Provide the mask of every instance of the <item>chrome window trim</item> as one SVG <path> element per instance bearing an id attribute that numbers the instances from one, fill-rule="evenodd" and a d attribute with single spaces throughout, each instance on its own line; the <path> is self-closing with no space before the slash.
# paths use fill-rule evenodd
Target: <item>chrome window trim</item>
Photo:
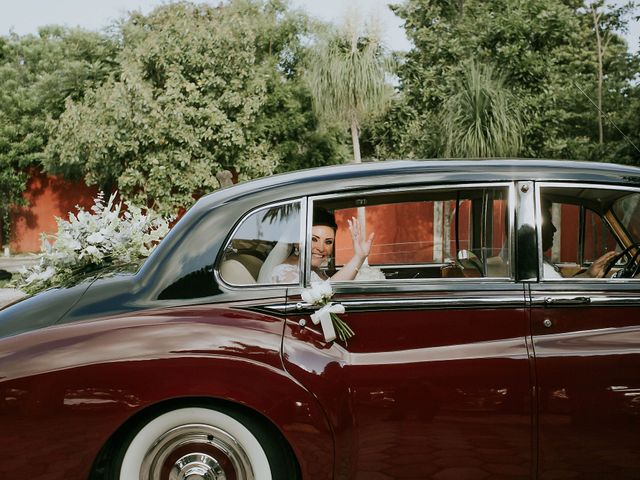
<path id="1" fill-rule="evenodd" d="M 308 202 L 306 197 L 299 198 L 270 203 L 256 207 L 243 214 L 237 222 L 226 239 L 214 266 L 214 277 L 219 286 L 222 286 L 229 290 L 233 291 L 249 289 L 280 289 L 292 286 L 300 286 L 300 281 L 297 283 L 278 283 L 232 284 L 224 280 L 220 273 L 219 268 L 223 260 L 224 254 L 241 225 L 252 215 L 262 210 L 278 207 L 284 205 L 296 203 L 300 203 L 300 238 L 301 248 L 306 250 L 305 225 L 306 211 Z"/>
<path id="2" fill-rule="evenodd" d="M 355 284 L 359 286 L 387 284 L 391 282 L 399 284 L 405 283 L 409 284 L 442 283 L 464 283 L 478 281 L 485 283 L 506 282 L 513 282 L 515 278 L 514 260 L 515 244 L 514 234 L 515 228 L 515 181 L 500 181 L 496 182 L 460 183 L 414 186 L 408 185 L 392 188 L 364 189 L 354 192 L 322 194 L 308 197 L 309 202 L 307 206 L 307 223 L 311 227 L 314 204 L 319 201 L 337 199 L 355 198 L 365 195 L 395 194 L 405 192 L 452 191 L 466 189 L 495 188 L 506 187 L 507 191 L 506 198 L 508 202 L 508 222 L 507 233 L 508 237 L 505 244 L 509 246 L 508 264 L 510 269 L 510 275 L 503 277 L 457 278 L 433 278 L 411 279 L 387 279 L 377 282 L 353 280 L 349 281 L 335 282 L 335 285 Z M 310 257 L 305 259 L 305 268 L 304 273 L 305 281 L 303 285 L 308 286 L 311 266 Z"/>
<path id="3" fill-rule="evenodd" d="M 460 280 L 464 280 L 464 284 L 480 282 L 483 284 L 493 284 L 498 283 L 513 282 L 514 278 L 502 277 L 455 277 L 451 278 L 423 278 L 401 279 L 390 279 L 371 281 L 372 280 L 356 281 L 350 280 L 334 281 L 330 282 L 336 287 L 347 287 L 351 285 L 360 285 L 373 288 L 387 285 L 390 280 L 395 284 L 420 285 L 427 283 L 439 285 L 460 283 Z"/>
<path id="4" fill-rule="evenodd" d="M 542 220 L 541 205 L 541 189 L 546 187 L 567 188 L 584 188 L 604 190 L 611 190 L 626 191 L 636 193 L 640 193 L 640 188 L 638 187 L 593 183 L 575 183 L 564 181 L 555 182 L 551 181 L 543 181 L 535 183 L 535 191 L 536 233 L 538 265 L 538 274 L 541 283 L 548 283 L 555 284 L 559 283 L 576 282 L 583 284 L 614 285 L 631 280 L 635 282 L 640 281 L 640 279 L 631 279 L 627 278 L 623 279 L 605 278 L 600 279 L 588 277 L 548 278 L 543 278 L 543 264 L 542 239 L 541 224 Z"/>

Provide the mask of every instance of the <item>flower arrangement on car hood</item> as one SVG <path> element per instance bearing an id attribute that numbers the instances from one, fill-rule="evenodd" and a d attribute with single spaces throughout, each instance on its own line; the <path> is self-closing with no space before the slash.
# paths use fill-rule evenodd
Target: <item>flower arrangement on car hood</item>
<path id="1" fill-rule="evenodd" d="M 55 286 L 63 286 L 75 283 L 98 270 L 130 271 L 137 269 L 142 262 L 153 250 L 157 244 L 168 232 L 171 219 L 162 217 L 150 210 L 145 211 L 128 203 L 123 210 L 123 202 L 115 203 L 116 193 L 112 194 L 105 206 L 104 195 L 101 191 L 95 200 L 90 213 L 79 206 L 77 214 L 70 212 L 68 221 L 56 217 L 58 232 L 52 235 L 42 234 L 42 254 L 39 264 L 20 270 L 15 286 L 28 293 L 34 293 Z"/>

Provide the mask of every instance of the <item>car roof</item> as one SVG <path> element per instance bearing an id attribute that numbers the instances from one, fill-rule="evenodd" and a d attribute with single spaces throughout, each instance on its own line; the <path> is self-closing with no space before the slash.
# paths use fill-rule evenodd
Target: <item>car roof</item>
<path id="1" fill-rule="evenodd" d="M 539 181 L 566 181 L 592 183 L 621 184 L 629 186 L 640 186 L 640 168 L 616 164 L 578 161 L 522 159 L 460 160 L 448 159 L 437 160 L 391 160 L 322 167 L 275 175 L 238 184 L 215 192 L 202 198 L 198 206 L 206 209 L 208 205 L 243 197 L 257 191 L 285 189 L 290 196 L 315 195 L 338 189 L 342 191 L 363 188 L 406 185 L 415 184 L 530 180 Z"/>

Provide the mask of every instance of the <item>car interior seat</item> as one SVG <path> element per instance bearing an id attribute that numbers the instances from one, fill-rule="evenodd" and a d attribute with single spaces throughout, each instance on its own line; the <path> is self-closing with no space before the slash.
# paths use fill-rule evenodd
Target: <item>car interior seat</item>
<path id="1" fill-rule="evenodd" d="M 255 284 L 256 280 L 247 267 L 240 261 L 236 259 L 225 259 L 220 266 L 220 275 L 227 283 L 235 285 L 248 285 Z"/>
<path id="2" fill-rule="evenodd" d="M 257 279 L 258 283 L 272 283 L 271 277 L 273 269 L 284 262 L 289 256 L 293 248 L 291 243 L 282 241 L 278 241 L 274 247 L 270 252 L 262 265 Z"/>

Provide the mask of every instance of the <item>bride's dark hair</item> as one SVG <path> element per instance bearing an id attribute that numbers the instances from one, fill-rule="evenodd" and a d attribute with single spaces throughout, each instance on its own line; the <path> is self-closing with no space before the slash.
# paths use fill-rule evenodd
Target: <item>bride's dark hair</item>
<path id="1" fill-rule="evenodd" d="M 333 214 L 327 210 L 321 207 L 314 207 L 313 218 L 313 226 L 327 226 L 331 228 L 335 231 L 337 230 L 337 225 Z"/>

